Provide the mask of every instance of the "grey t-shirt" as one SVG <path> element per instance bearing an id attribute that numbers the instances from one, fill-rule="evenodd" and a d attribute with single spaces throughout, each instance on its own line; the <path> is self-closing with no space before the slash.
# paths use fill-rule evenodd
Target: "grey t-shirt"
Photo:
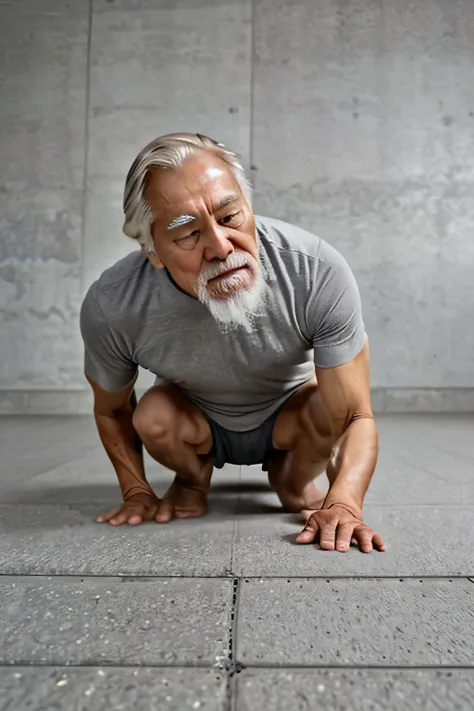
<path id="1" fill-rule="evenodd" d="M 141 250 L 133 252 L 104 272 L 88 291 L 81 309 L 81 331 L 85 346 L 85 373 L 103 389 L 112 392 L 121 390 L 134 379 L 139 365 L 156 375 L 158 382 L 171 382 L 179 386 L 187 397 L 220 425 L 234 431 L 247 431 L 259 426 L 298 388 L 314 376 L 315 368 L 331 368 L 349 362 L 363 349 L 365 336 L 359 293 L 355 279 L 347 263 L 337 251 L 321 239 L 299 228 L 278 220 L 256 216 L 260 261 L 267 287 L 260 313 L 254 320 L 252 331 L 239 326 L 224 333 L 205 306 L 179 289 L 164 269 L 155 270 Z"/>

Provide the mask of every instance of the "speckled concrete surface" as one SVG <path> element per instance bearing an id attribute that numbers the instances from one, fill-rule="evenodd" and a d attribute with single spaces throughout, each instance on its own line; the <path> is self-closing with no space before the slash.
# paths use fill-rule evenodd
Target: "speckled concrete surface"
<path id="1" fill-rule="evenodd" d="M 259 467 L 226 467 L 214 474 L 209 513 L 204 519 L 115 529 L 94 523 L 94 517 L 119 499 L 115 475 L 95 439 L 93 424 L 88 418 L 0 418 L 0 439 L 3 443 L 0 476 L 0 711 L 71 711 L 207 709 L 211 711 L 248 711 L 255 708 L 379 711 L 471 709 L 474 692 L 474 559 L 472 478 L 474 454 L 469 433 L 474 431 L 473 415 L 388 415 L 378 417 L 382 455 L 367 500 L 366 519 L 386 537 L 387 553 L 364 555 L 353 549 L 347 554 L 321 552 L 314 546 L 298 547 L 293 543 L 300 526 L 297 517 L 283 514 Z M 172 474 L 147 460 L 149 477 L 158 494 L 165 490 Z M 15 480 L 16 461 L 20 461 L 21 475 Z"/>

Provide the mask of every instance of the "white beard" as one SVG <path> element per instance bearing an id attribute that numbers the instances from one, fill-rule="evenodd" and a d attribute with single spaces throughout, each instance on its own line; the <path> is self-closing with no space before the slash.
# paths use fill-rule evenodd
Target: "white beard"
<path id="1" fill-rule="evenodd" d="M 221 330 L 223 333 L 242 326 L 247 332 L 255 329 L 255 319 L 259 314 L 259 308 L 263 302 L 266 286 L 259 264 L 251 255 L 241 252 L 233 252 L 225 262 L 206 265 L 202 270 L 196 286 L 196 290 L 199 301 L 206 306 L 215 320 L 222 326 Z M 212 295 L 207 286 L 208 280 L 227 270 L 247 265 L 253 274 L 249 280 L 249 274 L 237 272 L 222 280 L 217 288 L 222 294 L 221 298 Z"/>

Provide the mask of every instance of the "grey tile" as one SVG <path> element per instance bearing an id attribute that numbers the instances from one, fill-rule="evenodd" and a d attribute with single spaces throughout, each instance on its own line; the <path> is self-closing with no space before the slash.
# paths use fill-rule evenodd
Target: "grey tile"
<path id="1" fill-rule="evenodd" d="M 155 580 L 122 582 L 115 579 L 37 579 L 31 578 L 3 578 L 0 582 L 3 604 L 0 613 L 0 659 L 3 664 L 132 664 L 145 665 L 176 664 L 216 665 L 227 649 L 231 598 L 231 580 L 184 580 L 175 578 Z"/>
<path id="2" fill-rule="evenodd" d="M 367 503 L 447 504 L 474 503 L 474 488 L 471 474 L 474 464 L 474 451 L 470 442 L 474 424 L 474 416 L 469 414 L 443 415 L 425 414 L 421 416 L 412 414 L 377 416 L 380 450 L 377 468 L 366 499 Z"/>
<path id="3" fill-rule="evenodd" d="M 366 556 L 352 547 L 348 553 L 322 551 L 315 545 L 296 545 L 295 538 L 304 525 L 296 515 L 253 513 L 242 515 L 239 510 L 232 571 L 241 576 L 400 576 L 467 576 L 473 574 L 474 566 L 472 552 L 474 545 L 474 531 L 471 523 L 474 511 L 474 506 L 387 506 L 366 505 L 364 516 L 366 523 L 382 536 L 386 547 L 386 553 L 374 552 Z"/>
<path id="4" fill-rule="evenodd" d="M 2 140 L 0 144 L 0 184 L 16 184 L 21 192 L 26 185 L 59 188 L 66 187 L 82 188 L 84 172 L 87 66 L 88 16 L 88 2 L 69 3 L 67 11 L 53 0 L 39 0 L 32 2 L 3 3 L 0 33 L 1 58 L 0 65 L 0 118 L 2 126 Z"/>
<path id="5" fill-rule="evenodd" d="M 472 267 L 474 256 L 472 245 L 466 249 L 466 235 L 472 233 L 472 168 L 467 158 L 473 150 L 472 111 L 474 92 L 466 49 L 473 45 L 470 0 L 444 6 L 428 0 L 413 5 L 410 1 L 349 4 L 256 0 L 254 18 L 255 56 L 253 124 L 254 203 L 257 211 L 297 223 L 331 242 L 349 260 L 361 289 L 366 325 L 371 342 L 373 387 L 457 387 L 472 383 L 474 331 L 465 329 L 473 299 Z M 459 85 L 472 87 L 460 96 Z M 419 92 L 420 81 L 428 90 Z"/>
<path id="6" fill-rule="evenodd" d="M 105 452 L 100 444 L 87 454 L 62 463 L 56 467 L 32 477 L 16 486 L 12 485 L 2 493 L 2 504 L 56 504 L 60 505 L 93 504 L 111 508 L 121 502 L 119 484 L 113 468 Z M 157 494 L 163 494 L 166 486 L 172 481 L 173 473 L 148 459 L 147 477 L 150 484 L 154 487 Z"/>
<path id="7" fill-rule="evenodd" d="M 11 418 L 6 417 L 0 418 L 0 444 L 2 455 L 0 466 L 0 489 L 2 493 L 2 501 L 6 502 L 8 498 L 3 499 L 3 491 L 11 487 L 21 490 L 26 481 L 57 467 L 70 478 L 81 472 L 81 465 L 77 464 L 73 466 L 70 462 L 84 457 L 85 452 L 89 452 L 89 458 L 96 462 L 105 460 L 107 455 L 101 453 L 102 446 L 99 441 L 94 422 L 92 417 L 70 417 L 66 418 L 48 417 L 31 417 L 24 416 Z M 63 480 L 63 486 L 69 482 Z M 16 497 L 15 501 L 22 501 Z"/>
<path id="8" fill-rule="evenodd" d="M 101 444 L 86 455 L 61 464 L 54 469 L 30 478 L 16 486 L 11 486 L 2 493 L 2 504 L 57 504 L 61 505 L 94 504 L 110 508 L 121 503 L 120 490 L 115 472 Z M 210 507 L 215 513 L 236 512 L 236 501 L 231 497 L 240 477 L 240 468 L 233 465 L 226 465 L 223 469 L 214 471 L 210 493 Z M 156 462 L 145 452 L 144 458 L 148 481 L 158 495 L 164 495 L 174 477 L 174 473 Z"/>
<path id="9" fill-rule="evenodd" d="M 474 450 L 471 445 L 471 436 L 474 426 L 474 414 L 399 414 L 376 415 L 376 422 L 379 435 L 379 456 L 376 470 L 365 499 L 366 503 L 382 505 L 405 504 L 474 504 L 474 481 L 472 475 L 474 464 Z M 270 499 L 263 492 L 268 491 L 267 478 L 259 466 L 241 468 L 243 484 L 247 484 L 254 493 L 262 493 L 270 504 Z M 320 489 L 326 491 L 328 486 L 327 477 L 321 476 L 316 483 Z M 272 496 L 272 506 L 278 503 L 277 497 Z"/>
<path id="10" fill-rule="evenodd" d="M 12 464 L 20 450 L 26 451 L 29 447 L 37 452 L 43 443 L 45 448 L 51 449 L 55 447 L 59 450 L 64 441 L 68 448 L 74 446 L 83 447 L 86 440 L 94 440 L 94 435 L 98 439 L 95 423 L 93 417 L 70 417 L 66 418 L 50 416 L 32 417 L 1 417 L 0 422 L 0 442 L 2 446 L 2 455 Z"/>
<path id="11" fill-rule="evenodd" d="M 226 681 L 217 670 L 191 669 L 125 668 L 121 667 L 56 669 L 50 667 L 40 668 L 16 667 L 8 669 L 0 669 L 0 711 L 32 711 L 50 711 L 53 707 L 57 711 L 105 711 L 133 709 L 137 711 L 149 711 L 153 708 L 165 708 L 169 711 L 181 711 L 202 708 L 212 711 L 224 711 L 226 707 Z"/>
<path id="12" fill-rule="evenodd" d="M 175 521 L 165 524 L 150 523 L 136 527 L 115 527 L 95 523 L 95 517 L 114 506 L 115 500 L 106 505 L 98 503 L 94 505 L 0 505 L 0 574 L 53 575 L 124 575 L 217 576 L 228 575 L 231 567 L 231 550 L 233 527 L 231 514 L 212 513 L 201 519 Z M 232 501 L 228 505 L 232 510 Z"/>
<path id="13" fill-rule="evenodd" d="M 0 390 L 0 416 L 2 416 L 2 420 L 0 420 L 0 430 L 3 424 L 2 421 L 4 416 L 24 414 L 26 410 L 27 397 L 25 392 L 20 390 Z"/>
<path id="14" fill-rule="evenodd" d="M 450 671 L 432 670 L 395 671 L 385 670 L 291 670 L 270 670 L 252 671 L 248 670 L 238 677 L 238 695 L 239 711 L 252 711 L 259 708 L 270 708 L 274 711 L 285 711 L 289 708 L 316 708 L 322 711 L 348 711 L 354 709 L 362 711 L 434 711 L 438 709 L 468 711 L 471 707 L 474 694 L 474 670 L 454 670 Z"/>
<path id="15" fill-rule="evenodd" d="M 469 580 L 385 580 L 381 579 L 351 580 L 299 580 L 268 579 L 241 582 L 237 634 L 237 659 L 245 664 L 283 664 L 290 659 L 292 665 L 362 665 L 366 666 L 468 665 L 474 665 L 474 622 L 472 614 L 474 587 Z"/>

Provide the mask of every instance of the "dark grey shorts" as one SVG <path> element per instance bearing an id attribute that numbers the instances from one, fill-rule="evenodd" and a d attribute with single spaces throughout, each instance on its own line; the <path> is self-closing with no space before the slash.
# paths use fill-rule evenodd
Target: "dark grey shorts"
<path id="1" fill-rule="evenodd" d="M 268 470 L 268 461 L 273 452 L 278 451 L 273 447 L 272 435 L 275 423 L 281 408 L 276 411 L 260 427 L 244 432 L 231 431 L 221 426 L 210 418 L 207 418 L 211 429 L 213 444 L 211 452 L 214 457 L 214 467 L 220 469 L 226 464 L 246 465 L 261 464 L 264 471 Z"/>

